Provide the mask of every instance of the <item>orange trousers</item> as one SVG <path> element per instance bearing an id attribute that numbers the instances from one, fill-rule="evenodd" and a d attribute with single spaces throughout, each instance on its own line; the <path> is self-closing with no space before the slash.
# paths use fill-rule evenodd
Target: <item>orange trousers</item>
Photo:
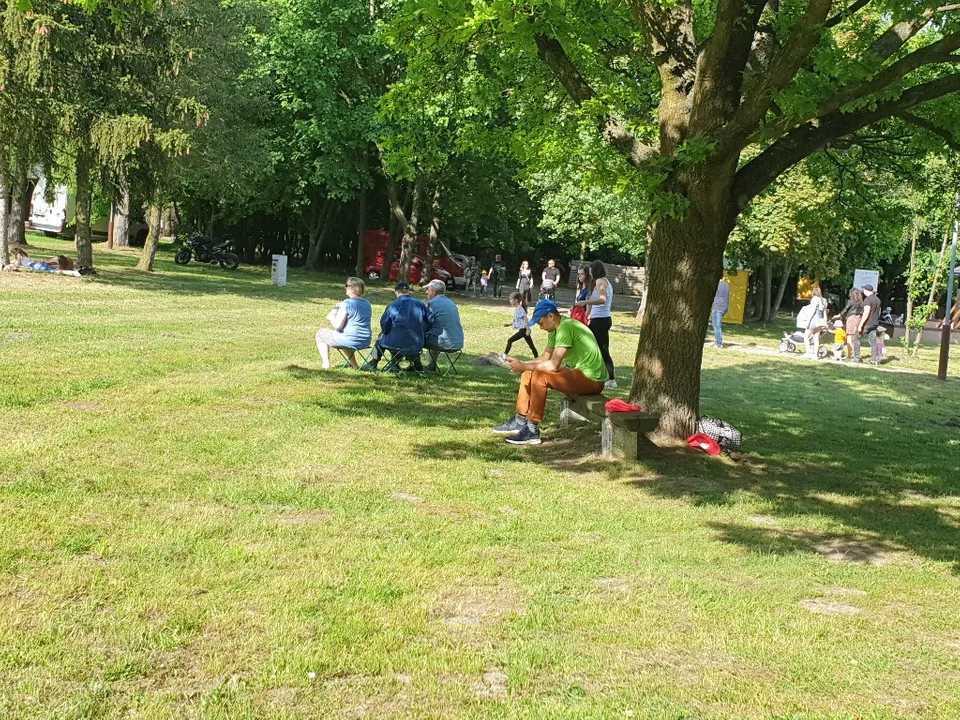
<path id="1" fill-rule="evenodd" d="M 589 379 L 579 370 L 561 368 L 556 371 L 526 371 L 522 374 L 517 402 L 517 412 L 532 422 L 538 424 L 543 421 L 548 389 L 555 389 L 566 395 L 582 395 L 601 394 L 604 388 L 604 382 Z"/>

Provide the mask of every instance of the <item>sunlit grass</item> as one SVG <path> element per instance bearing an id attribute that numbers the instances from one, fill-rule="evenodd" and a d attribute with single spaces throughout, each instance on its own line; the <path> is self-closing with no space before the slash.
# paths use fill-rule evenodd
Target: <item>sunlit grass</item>
<path id="1" fill-rule="evenodd" d="M 0 430 L 0 715 L 7 717 L 422 717 L 881 718 L 960 716 L 960 620 L 957 616 L 960 503 L 960 391 L 930 376 L 807 362 L 749 350 L 772 347 L 761 329 L 728 327 L 731 351 L 705 351 L 703 412 L 734 422 L 745 434 L 747 455 L 739 461 L 661 454 L 634 465 L 599 461 L 597 428 L 556 429 L 557 403 L 549 406 L 543 446 L 514 449 L 487 430 L 510 415 L 517 382 L 501 369 L 472 367 L 471 358 L 504 348 L 508 305 L 458 297 L 469 338 L 461 377 L 403 379 L 321 371 L 312 336 L 342 289 L 342 277 L 293 271 L 287 288 L 273 288 L 265 268 L 175 267 L 163 251 L 155 275 L 134 273 L 135 254 L 98 249 L 95 280 L 0 274 Z M 637 338 L 615 332 L 612 347 L 625 381 Z M 369 291 L 377 315 L 393 293 L 380 286 Z M 53 251 L 58 241 L 30 240 Z"/>

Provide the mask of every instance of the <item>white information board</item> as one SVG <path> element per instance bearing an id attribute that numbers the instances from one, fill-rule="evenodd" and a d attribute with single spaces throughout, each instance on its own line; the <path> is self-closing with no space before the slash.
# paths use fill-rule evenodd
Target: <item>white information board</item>
<path id="1" fill-rule="evenodd" d="M 286 285 L 287 277 L 287 255 L 273 255 L 272 258 L 271 279 L 274 286 L 282 287 Z"/>
<path id="2" fill-rule="evenodd" d="M 869 283 L 875 292 L 878 288 L 879 278 L 879 271 L 871 270 L 857 269 L 854 276 L 853 287 L 862 288 Z"/>

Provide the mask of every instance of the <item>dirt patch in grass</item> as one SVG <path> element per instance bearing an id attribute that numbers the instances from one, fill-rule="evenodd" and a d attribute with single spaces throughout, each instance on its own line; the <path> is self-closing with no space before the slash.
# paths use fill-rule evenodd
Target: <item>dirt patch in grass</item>
<path id="1" fill-rule="evenodd" d="M 5 342 L 23 342 L 28 340 L 33 336 L 27 332 L 9 332 L 5 337 Z"/>
<path id="2" fill-rule="evenodd" d="M 617 577 L 599 578 L 593 581 L 595 586 L 606 593 L 625 595 L 630 593 L 631 588 L 629 583 L 626 579 Z"/>
<path id="3" fill-rule="evenodd" d="M 482 676 L 480 682 L 476 683 L 475 688 L 478 697 L 486 699 L 490 699 L 505 698 L 508 693 L 509 676 L 501 670 L 497 668 L 490 668 L 485 671 Z"/>
<path id="4" fill-rule="evenodd" d="M 874 565 L 878 566 L 892 563 L 893 555 L 889 549 L 880 544 L 876 544 L 863 540 L 836 539 L 814 545 L 813 550 L 830 562 L 842 562 Z"/>
<path id="5" fill-rule="evenodd" d="M 860 609 L 853 606 L 824 598 L 801 599 L 798 604 L 810 611 L 817 614 L 832 615 L 853 615 L 859 613 Z"/>
<path id="6" fill-rule="evenodd" d="M 393 492 L 390 497 L 394 500 L 406 502 L 413 504 L 419 504 L 423 502 L 422 498 L 413 494 L 402 492 Z"/>
<path id="7" fill-rule="evenodd" d="M 445 592 L 437 601 L 430 616 L 448 626 L 466 628 L 488 626 L 511 616 L 525 612 L 525 602 L 521 593 L 508 585 L 503 584 L 495 586 L 467 586 L 452 588 Z"/>
<path id="8" fill-rule="evenodd" d="M 94 412 L 105 411 L 107 408 L 99 403 L 88 401 L 58 401 L 55 406 L 66 409 L 82 411 L 90 411 Z"/>
<path id="9" fill-rule="evenodd" d="M 320 508 L 304 510 L 293 508 L 286 508 L 281 511 L 277 518 L 277 522 L 284 525 L 300 526 L 305 525 L 313 525 L 327 523 L 333 519 L 333 515 L 327 511 Z"/>

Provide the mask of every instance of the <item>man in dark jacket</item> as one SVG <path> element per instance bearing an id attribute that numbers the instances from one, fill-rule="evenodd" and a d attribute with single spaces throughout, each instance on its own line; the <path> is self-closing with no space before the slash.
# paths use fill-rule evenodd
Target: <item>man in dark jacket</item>
<path id="1" fill-rule="evenodd" d="M 415 369 L 419 371 L 423 369 L 420 355 L 423 349 L 426 335 L 433 321 L 433 314 L 425 303 L 411 296 L 409 283 L 400 280 L 395 287 L 396 300 L 387 306 L 380 320 L 381 334 L 374 346 L 370 356 L 370 362 L 361 366 L 361 370 L 375 370 L 386 349 L 395 354 L 399 354 L 412 360 Z"/>

